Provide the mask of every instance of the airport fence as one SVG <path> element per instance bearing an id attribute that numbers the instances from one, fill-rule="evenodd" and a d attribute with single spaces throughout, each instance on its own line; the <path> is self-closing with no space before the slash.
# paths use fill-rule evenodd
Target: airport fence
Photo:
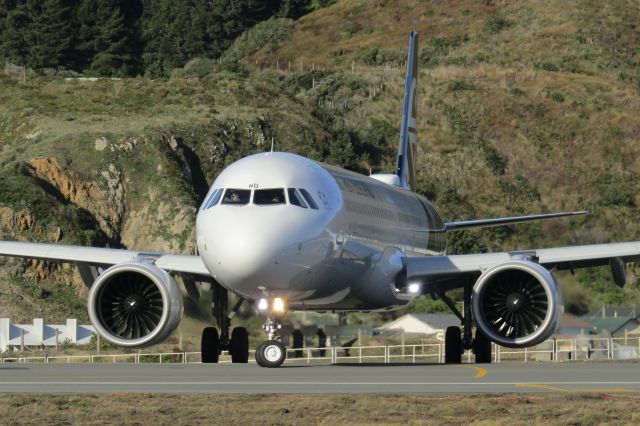
<path id="1" fill-rule="evenodd" d="M 492 360 L 496 363 L 508 361 L 521 362 L 557 362 L 577 360 L 587 361 L 592 360 L 640 359 L 640 337 L 612 338 L 594 337 L 575 339 L 552 339 L 534 347 L 521 349 L 507 348 L 492 344 Z M 291 364 L 386 363 L 444 363 L 444 343 L 432 343 L 430 344 L 387 345 L 340 347 L 288 349 L 286 363 Z M 138 364 L 151 363 L 180 363 L 189 364 L 201 362 L 201 352 L 169 352 L 167 353 L 150 353 L 36 356 L 30 357 L 0 357 L 0 363 L 134 363 Z M 471 363 L 475 360 L 471 351 L 466 351 L 463 356 L 463 362 Z M 219 363 L 231 363 L 231 358 L 227 352 L 222 352 Z M 254 362 L 255 351 L 250 351 L 250 362 Z"/>

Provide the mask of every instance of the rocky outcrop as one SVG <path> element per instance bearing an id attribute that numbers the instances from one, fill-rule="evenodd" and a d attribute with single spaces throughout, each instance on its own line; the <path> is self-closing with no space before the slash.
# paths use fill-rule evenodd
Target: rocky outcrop
<path id="1" fill-rule="evenodd" d="M 0 229 L 4 233 L 8 233 L 14 239 L 20 239 L 20 232 L 30 230 L 34 224 L 34 219 L 31 213 L 25 209 L 15 210 L 8 207 L 0 207 Z"/>
<path id="2" fill-rule="evenodd" d="M 148 193 L 148 199 L 143 203 L 141 208 L 129 210 L 125 217 L 122 228 L 122 244 L 131 249 L 176 253 L 186 252 L 195 253 L 195 220 L 196 208 L 182 201 L 163 200 L 152 187 Z"/>
<path id="3" fill-rule="evenodd" d="M 72 171 L 63 169 L 54 158 L 35 158 L 30 160 L 26 164 L 31 174 L 45 183 L 44 188 L 64 202 L 73 204 L 89 212 L 95 219 L 100 228 L 108 238 L 119 244 L 122 220 L 125 208 L 124 191 L 121 172 L 113 165 L 100 173 L 102 182 L 86 181 L 78 178 Z"/>
<path id="4" fill-rule="evenodd" d="M 193 188 L 195 198 L 194 201 L 199 205 L 204 199 L 208 191 L 209 187 L 201 166 L 199 158 L 190 147 L 183 143 L 179 137 L 173 136 L 163 136 L 160 140 L 161 146 L 169 159 L 173 161 L 180 170 L 182 177 L 186 184 Z"/>

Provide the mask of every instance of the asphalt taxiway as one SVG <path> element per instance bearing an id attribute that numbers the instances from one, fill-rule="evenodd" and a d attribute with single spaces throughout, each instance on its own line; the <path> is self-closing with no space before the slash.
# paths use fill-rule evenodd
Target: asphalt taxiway
<path id="1" fill-rule="evenodd" d="M 244 365 L 222 364 L 216 365 L 184 364 L 0 364 L 0 393 L 106 393 L 121 392 L 243 394 L 293 393 L 306 394 L 382 393 L 387 394 L 416 393 L 426 394 L 441 393 L 556 393 L 579 392 L 640 394 L 640 362 L 614 363 L 576 362 L 572 363 L 506 363 L 487 365 L 466 364 L 458 365 L 425 364 L 419 365 L 395 364 L 347 364 L 312 366 L 286 366 L 276 369 L 265 369 L 252 364 Z"/>

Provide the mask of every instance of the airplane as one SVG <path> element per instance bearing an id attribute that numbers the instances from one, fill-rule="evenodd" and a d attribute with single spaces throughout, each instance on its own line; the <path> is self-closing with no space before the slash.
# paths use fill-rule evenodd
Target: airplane
<path id="1" fill-rule="evenodd" d="M 549 338 L 557 328 L 563 310 L 562 293 L 552 272 L 586 267 L 609 266 L 618 285 L 625 284 L 626 263 L 640 260 L 640 242 L 592 245 L 477 254 L 446 255 L 447 235 L 473 228 L 497 226 L 585 214 L 581 211 L 451 222 L 444 222 L 432 204 L 416 192 L 415 164 L 417 140 L 416 100 L 418 35 L 414 30 L 410 35 L 397 165 L 395 173 L 365 176 L 287 152 L 268 152 L 251 155 L 229 165 L 214 181 L 196 216 L 197 255 L 190 255 L 24 242 L 0 241 L 0 255 L 73 263 L 89 288 L 88 309 L 91 321 L 104 340 L 119 347 L 138 348 L 162 342 L 177 328 L 184 308 L 178 280 L 183 282 L 187 292 L 209 289 L 212 293 L 212 311 L 218 327 L 205 327 L 201 337 L 202 363 L 217 363 L 222 350 L 229 351 L 233 363 L 249 362 L 248 332 L 242 326 L 230 330 L 231 317 L 247 300 L 264 316 L 267 339 L 256 348 L 256 363 L 263 367 L 279 367 L 286 359 L 286 348 L 282 341 L 282 321 L 288 311 L 303 310 L 341 312 L 386 310 L 400 307 L 417 295 L 429 295 L 446 303 L 462 324 L 445 330 L 445 363 L 460 363 L 463 350 L 472 349 L 477 363 L 491 363 L 491 343 L 518 348 L 533 346 Z M 447 292 L 462 288 L 463 304 L 462 313 Z M 230 308 L 230 293 L 239 296 L 239 302 Z"/>

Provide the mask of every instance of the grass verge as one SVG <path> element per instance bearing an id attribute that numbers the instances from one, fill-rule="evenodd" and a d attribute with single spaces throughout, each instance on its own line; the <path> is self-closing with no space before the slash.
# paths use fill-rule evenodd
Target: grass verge
<path id="1" fill-rule="evenodd" d="M 640 414 L 636 409 L 640 397 L 621 395 L 586 395 L 582 394 L 548 395 L 517 394 L 511 395 L 463 395 L 426 396 L 386 395 L 378 396 L 348 395 L 253 395 L 231 396 L 124 394 L 74 396 L 66 395 L 0 395 L 0 411 L 6 424 L 81 424 L 155 424 L 189 425 L 206 423 L 279 425 L 310 424 L 439 424 L 505 424 L 513 425 L 528 424 L 639 424 Z"/>

